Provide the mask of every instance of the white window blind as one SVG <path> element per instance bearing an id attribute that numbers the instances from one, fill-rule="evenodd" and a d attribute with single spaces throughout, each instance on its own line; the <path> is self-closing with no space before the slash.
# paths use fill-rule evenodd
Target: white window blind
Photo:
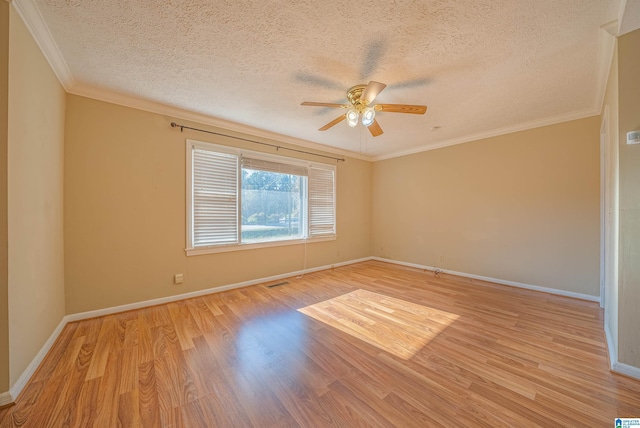
<path id="1" fill-rule="evenodd" d="M 242 168 L 285 174 L 288 174 L 302 176 L 307 176 L 307 167 L 305 166 L 271 161 L 246 157 L 242 157 L 241 162 Z"/>
<path id="2" fill-rule="evenodd" d="M 191 140 L 187 140 L 187 240 L 187 255 L 205 254 L 275 245 L 286 245 L 286 241 L 298 243 L 305 239 L 331 240 L 336 238 L 336 166 L 267 154 Z"/>
<path id="3" fill-rule="evenodd" d="M 192 153 L 193 159 L 193 246 L 198 247 L 223 244 L 238 244 L 238 229 L 237 225 L 238 217 L 238 157 L 233 154 L 221 153 L 195 148 Z"/>
<path id="4" fill-rule="evenodd" d="M 308 193 L 309 215 L 309 238 L 331 235 L 335 235 L 335 170 L 331 168 L 324 168 L 310 167 L 308 173 Z"/>

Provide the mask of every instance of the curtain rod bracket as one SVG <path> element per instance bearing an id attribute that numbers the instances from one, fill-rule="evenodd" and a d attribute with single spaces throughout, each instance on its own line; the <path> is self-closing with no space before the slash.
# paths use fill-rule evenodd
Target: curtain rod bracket
<path id="1" fill-rule="evenodd" d="M 184 133 L 184 127 L 183 125 L 179 125 L 175 122 L 171 122 L 170 126 L 176 128 L 174 127 L 179 127 L 182 134 L 183 131 Z"/>

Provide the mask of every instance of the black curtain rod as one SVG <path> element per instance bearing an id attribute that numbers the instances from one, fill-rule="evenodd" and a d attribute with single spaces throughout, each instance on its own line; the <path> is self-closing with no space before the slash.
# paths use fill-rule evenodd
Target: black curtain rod
<path id="1" fill-rule="evenodd" d="M 181 133 L 186 129 L 231 138 L 244 141 L 276 148 L 276 150 L 285 150 L 311 155 L 331 159 L 336 160 L 336 162 L 345 161 L 345 158 L 339 158 L 331 156 L 319 154 L 302 150 L 295 149 L 267 143 L 244 138 L 216 132 L 191 127 L 179 124 L 173 121 L 170 125 L 174 128 L 180 128 Z"/>

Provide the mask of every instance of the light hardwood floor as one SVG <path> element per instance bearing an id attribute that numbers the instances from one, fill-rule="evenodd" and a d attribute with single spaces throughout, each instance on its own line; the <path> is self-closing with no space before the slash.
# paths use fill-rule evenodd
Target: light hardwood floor
<path id="1" fill-rule="evenodd" d="M 1 427 L 124 426 L 208 427 L 361 426 L 429 427 L 434 426 L 564 426 L 611 427 L 615 417 L 640 417 L 640 382 L 609 372 L 600 310 L 598 304 L 477 281 L 371 261 L 289 279 L 289 284 L 268 288 L 265 284 L 68 324 L 14 406 L 0 411 Z"/>

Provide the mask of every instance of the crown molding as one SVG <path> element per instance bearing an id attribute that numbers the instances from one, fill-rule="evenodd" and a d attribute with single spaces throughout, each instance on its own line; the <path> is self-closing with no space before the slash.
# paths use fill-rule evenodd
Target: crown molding
<path id="1" fill-rule="evenodd" d="M 592 108 L 581 111 L 569 113 L 479 133 L 422 146 L 416 148 L 400 151 L 378 156 L 370 156 L 276 133 L 176 107 L 119 93 L 84 85 L 76 85 L 66 92 L 76 95 L 127 107 L 194 122 L 269 140 L 278 143 L 286 143 L 312 149 L 331 154 L 345 156 L 365 161 L 374 162 L 423 152 L 507 134 L 599 115 L 600 108 Z M 606 87 L 606 79 L 603 87 Z"/>
<path id="2" fill-rule="evenodd" d="M 284 143 L 316 150 L 327 154 L 340 155 L 371 162 L 373 158 L 362 154 L 329 146 L 269 131 L 195 112 L 177 107 L 124 94 L 85 85 L 76 84 L 67 91 L 68 93 L 114 104 L 158 114 L 211 126 L 229 131 L 236 132 L 271 141 L 279 144 Z"/>
<path id="3" fill-rule="evenodd" d="M 627 0 L 622 0 L 620 3 L 618 14 L 618 24 L 616 28 L 616 36 L 620 35 L 620 31 L 622 24 L 626 8 Z"/>
<path id="4" fill-rule="evenodd" d="M 385 155 L 373 157 L 372 161 L 379 161 L 409 155 L 456 145 L 480 140 L 503 135 L 556 124 L 589 117 L 599 115 L 599 111 L 594 108 L 555 116 L 538 120 L 523 123 L 511 126 L 468 135 L 461 137 L 418 147 Z"/>
<path id="5" fill-rule="evenodd" d="M 67 92 L 74 84 L 74 79 L 54 39 L 37 6 L 33 0 L 13 0 L 11 3 L 28 29 L 62 85 Z"/>
<path id="6" fill-rule="evenodd" d="M 610 22 L 600 26 L 600 29 L 603 30 L 613 37 L 617 37 L 619 34 L 619 27 L 620 23 L 618 20 L 614 20 Z"/>
<path id="7" fill-rule="evenodd" d="M 613 57 L 619 23 L 617 19 L 601 26 L 598 37 L 597 77 L 597 83 L 595 95 L 595 105 L 599 113 L 601 113 Z"/>

